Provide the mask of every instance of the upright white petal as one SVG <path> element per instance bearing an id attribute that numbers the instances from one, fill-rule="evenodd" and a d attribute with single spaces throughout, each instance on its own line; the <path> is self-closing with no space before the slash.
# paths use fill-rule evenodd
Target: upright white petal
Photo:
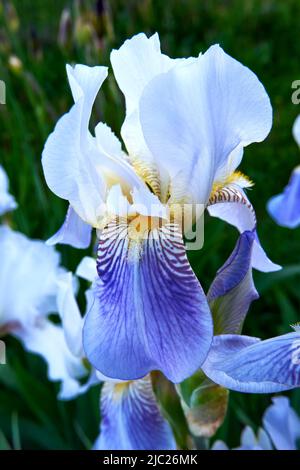
<path id="1" fill-rule="evenodd" d="M 48 138 L 43 153 L 43 166 L 47 184 L 54 193 L 70 202 L 71 206 L 82 220 L 95 227 L 99 227 L 106 210 L 105 201 L 108 189 L 114 184 L 119 183 L 127 193 L 134 187 L 147 189 L 144 183 L 136 174 L 129 164 L 118 140 L 109 127 L 102 123 L 97 124 L 94 138 L 89 131 L 89 123 L 92 107 L 98 91 L 107 75 L 107 67 L 89 67 L 82 65 L 77 65 L 73 68 L 67 65 L 67 71 L 70 84 L 75 103 L 69 112 L 62 117 L 58 122 L 53 133 Z"/>
<path id="2" fill-rule="evenodd" d="M 90 67 L 78 65 L 73 69 L 68 66 L 67 71 L 75 103 L 69 112 L 59 120 L 53 132 L 48 138 L 42 156 L 43 167 L 47 184 L 56 195 L 69 201 L 76 212 L 83 220 L 93 226 L 97 226 L 98 221 L 103 209 L 102 204 L 106 188 L 105 182 L 102 175 L 96 169 L 96 161 L 101 162 L 101 156 L 97 148 L 95 140 L 89 132 L 88 125 L 94 100 L 99 89 L 107 75 L 107 67 Z"/>
<path id="3" fill-rule="evenodd" d="M 145 142 L 140 123 L 139 110 L 139 102 L 143 92 L 148 83 L 155 77 L 166 72 L 176 65 L 185 62 L 186 59 L 172 59 L 161 53 L 159 38 L 157 34 L 155 34 L 149 38 L 142 32 L 128 40 L 117 50 L 113 50 L 111 54 L 111 61 L 114 73 L 119 86 L 125 96 L 126 104 L 126 117 L 121 131 L 122 137 L 126 145 L 128 152 L 132 157 L 145 162 L 150 165 L 154 161 L 151 152 Z"/>
<path id="4" fill-rule="evenodd" d="M 229 56 L 218 46 L 212 46 L 205 54 L 191 63 L 184 64 L 154 78 L 145 88 L 140 101 L 140 119 L 145 140 L 156 161 L 162 163 L 173 181 L 173 187 L 184 182 L 186 191 L 192 201 L 197 203 L 206 204 L 217 174 L 228 165 L 230 172 L 241 159 L 242 148 L 251 143 L 262 141 L 270 131 L 272 120 L 272 111 L 268 95 L 256 76 L 251 71 Z"/>

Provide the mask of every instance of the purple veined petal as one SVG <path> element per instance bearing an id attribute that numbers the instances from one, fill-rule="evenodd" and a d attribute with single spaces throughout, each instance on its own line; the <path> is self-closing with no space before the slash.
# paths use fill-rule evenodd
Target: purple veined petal
<path id="1" fill-rule="evenodd" d="M 211 197 L 207 208 L 210 215 L 218 218 L 232 225 L 238 229 L 240 233 L 247 231 L 252 231 L 255 233 L 256 237 L 253 244 L 252 259 L 252 267 L 263 272 L 271 272 L 281 269 L 280 265 L 275 264 L 268 258 L 261 245 L 256 232 L 256 216 L 252 205 L 243 190 L 236 185 L 231 185 L 223 188 Z"/>
<path id="2" fill-rule="evenodd" d="M 61 227 L 46 243 L 49 245 L 54 245 L 58 243 L 70 245 L 76 248 L 86 248 L 90 246 L 91 240 L 91 233 L 92 229 L 91 226 L 84 222 L 76 213 L 71 206 L 69 206 L 64 223 Z"/>
<path id="3" fill-rule="evenodd" d="M 268 201 L 267 208 L 269 213 L 278 225 L 285 227 L 291 228 L 295 228 L 300 225 L 300 166 L 294 169 L 289 182 L 282 193 L 278 195 L 273 197 Z"/>
<path id="4" fill-rule="evenodd" d="M 176 449 L 176 444 L 170 427 L 168 423 L 161 414 L 153 392 L 150 379 L 147 377 L 137 381 L 120 383 L 118 384 L 107 382 L 103 386 L 101 394 L 101 414 L 102 418 L 100 435 L 94 446 L 94 450 L 171 450 Z"/>
<path id="5" fill-rule="evenodd" d="M 300 435 L 300 418 L 292 408 L 287 397 L 281 396 L 272 398 L 273 403 L 266 411 L 263 417 L 263 421 L 264 427 L 270 436 L 277 450 L 297 450 L 296 442 Z"/>
<path id="6" fill-rule="evenodd" d="M 248 393 L 273 393 L 291 389 L 300 386 L 300 333 L 296 332 L 262 341 L 256 338 L 236 335 L 225 335 L 215 336 L 208 356 L 202 367 L 206 375 L 216 383 L 232 390 Z"/>
<path id="7" fill-rule="evenodd" d="M 242 326 L 250 305 L 253 301 L 259 297 L 254 285 L 252 277 L 252 249 L 255 238 L 255 234 L 250 231 L 246 231 L 240 236 L 236 245 L 230 257 L 218 272 L 208 292 L 207 298 L 213 315 L 215 334 L 236 334 L 241 332 Z"/>
<path id="8" fill-rule="evenodd" d="M 143 377 L 151 370 L 161 370 L 172 382 L 180 382 L 189 376 L 199 368 L 207 355 L 212 339 L 212 321 L 208 303 L 201 287 L 188 262 L 181 235 L 176 225 L 168 224 L 161 228 L 150 231 L 148 237 L 141 242 L 129 241 L 127 224 L 113 220 L 102 233 L 99 244 L 98 259 L 98 269 L 99 279 L 95 287 L 95 301 L 86 317 L 83 336 L 85 353 L 92 364 L 105 376 L 125 380 L 131 380 Z"/>

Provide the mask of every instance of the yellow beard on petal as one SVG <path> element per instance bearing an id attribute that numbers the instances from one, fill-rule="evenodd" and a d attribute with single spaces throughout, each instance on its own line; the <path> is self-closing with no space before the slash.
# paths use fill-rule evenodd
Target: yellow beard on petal
<path id="1" fill-rule="evenodd" d="M 136 157 L 130 157 L 130 161 L 134 169 L 137 174 L 148 186 L 151 191 L 160 199 L 161 195 L 161 191 L 159 175 L 156 167 L 141 160 Z"/>
<path id="2" fill-rule="evenodd" d="M 117 383 L 114 385 L 114 398 L 116 399 L 120 398 L 120 397 L 129 387 L 132 382 L 133 381 L 127 381 L 123 382 Z"/>
<path id="3" fill-rule="evenodd" d="M 210 197 L 210 199 L 217 193 L 225 187 L 227 187 L 231 185 L 237 185 L 242 188 L 249 188 L 253 186 L 254 184 L 249 177 L 245 175 L 241 172 L 240 171 L 236 171 L 232 173 L 227 177 L 221 181 L 218 181 L 214 182 Z"/>

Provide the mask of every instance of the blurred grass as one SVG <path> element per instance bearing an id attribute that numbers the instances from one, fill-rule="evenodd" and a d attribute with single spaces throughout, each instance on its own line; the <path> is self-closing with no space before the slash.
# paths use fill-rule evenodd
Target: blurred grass
<path id="1" fill-rule="evenodd" d="M 119 47 L 125 39 L 141 31 L 149 34 L 159 31 L 163 51 L 172 56 L 190 56 L 206 50 L 212 43 L 219 43 L 230 54 L 253 70 L 260 77 L 268 92 L 274 108 L 274 125 L 271 133 L 264 143 L 252 145 L 246 149 L 241 169 L 256 182 L 250 196 L 257 213 L 261 241 L 272 259 L 286 267 L 281 273 L 255 275 L 256 284 L 262 296 L 252 307 L 245 326 L 245 333 L 264 338 L 288 332 L 290 323 L 300 320 L 300 260 L 299 229 L 292 231 L 278 227 L 267 215 L 265 205 L 269 197 L 281 191 L 287 182 L 292 169 L 299 163 L 300 153 L 291 135 L 291 127 L 300 109 L 291 102 L 291 83 L 300 78 L 300 60 L 299 37 L 300 5 L 299 0 L 223 0 L 174 0 L 163 2 L 159 0 L 69 1 L 46 2 L 42 0 L 23 0 L 7 1 L 0 2 L 0 79 L 5 81 L 7 89 L 7 105 L 0 107 L 0 127 L 1 162 L 8 172 L 12 191 L 19 204 L 19 209 L 10 216 L 11 225 L 31 237 L 46 239 L 57 230 L 64 218 L 66 203 L 53 195 L 44 182 L 40 160 L 43 145 L 58 117 L 71 106 L 71 98 L 65 75 L 65 63 L 108 64 L 111 47 Z M 98 430 L 98 390 L 92 390 L 87 395 L 69 403 L 56 402 L 57 385 L 46 382 L 46 367 L 39 358 L 24 353 L 16 341 L 10 338 L 8 342 L 8 365 L 0 368 L 0 448 L 18 447 L 27 448 L 84 448 L 96 437 Z M 205 245 L 203 251 L 190 253 L 191 264 L 206 290 L 216 272 L 232 250 L 238 233 L 220 221 L 207 218 L 205 229 Z M 217 436 L 236 446 L 243 424 L 259 425 L 263 411 L 270 401 L 269 397 L 231 393 L 229 413 Z M 124 115 L 123 99 L 111 75 L 97 98 L 93 118 L 95 122 L 103 118 L 118 134 Z M 68 247 L 60 247 L 64 265 L 73 270 L 84 253 Z M 70 21 L 60 28 L 61 15 L 64 9 L 70 10 Z M 290 395 L 296 408 L 300 411 L 300 392 L 295 390 Z"/>

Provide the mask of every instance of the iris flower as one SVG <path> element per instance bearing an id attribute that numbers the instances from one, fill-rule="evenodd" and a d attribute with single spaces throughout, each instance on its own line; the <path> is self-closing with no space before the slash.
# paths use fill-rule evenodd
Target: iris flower
<path id="1" fill-rule="evenodd" d="M 7 175 L 5 171 L 1 165 L 0 166 L 0 216 L 4 215 L 7 212 L 14 210 L 17 206 L 17 205 L 14 198 L 8 191 L 9 187 L 9 183 Z"/>
<path id="2" fill-rule="evenodd" d="M 57 312 L 57 297 L 61 289 L 60 285 L 67 274 L 59 265 L 60 259 L 59 255 L 52 247 L 46 246 L 44 242 L 39 240 L 32 240 L 6 226 L 0 226 L 0 256 L 1 260 L 0 281 L 0 335 L 11 334 L 21 342 L 26 350 L 46 358 L 49 365 L 48 370 L 48 375 L 51 380 L 62 381 L 62 388 L 59 396 L 63 398 L 74 394 L 77 382 L 69 376 L 82 377 L 85 370 L 82 364 L 75 359 L 67 347 L 63 330 L 60 326 L 52 323 L 48 318 L 49 314 Z M 68 303 L 68 308 L 72 307 Z"/>
<path id="3" fill-rule="evenodd" d="M 73 275 L 69 272 L 60 275 L 57 297 L 57 309 L 62 321 L 62 325 L 54 325 L 48 321 L 47 327 L 41 326 L 32 330 L 31 335 L 34 340 L 33 345 L 26 342 L 27 349 L 40 355 L 45 359 L 48 365 L 48 375 L 50 380 L 62 382 L 59 394 L 60 399 L 72 399 L 81 394 L 85 393 L 91 386 L 104 382 L 101 391 L 101 428 L 100 433 L 94 444 L 93 449 L 130 450 L 144 450 L 175 449 L 176 445 L 170 426 L 160 410 L 153 391 L 150 376 L 136 381 L 125 381 L 111 380 L 96 371 L 88 365 L 82 346 L 82 338 L 83 320 L 75 296 Z M 94 281 L 96 274 L 96 262 L 91 258 L 87 257 L 82 260 L 75 273 L 88 281 Z M 91 290 L 86 290 L 87 308 L 92 301 Z"/>
<path id="4" fill-rule="evenodd" d="M 188 262 L 177 208 L 186 204 L 208 209 L 211 214 L 236 226 L 240 232 L 251 229 L 254 233 L 252 266 L 265 272 L 280 269 L 266 257 L 256 234 L 256 220 L 253 208 L 243 190 L 253 185 L 248 178 L 236 170 L 242 159 L 244 146 L 266 139 L 272 124 L 272 110 L 267 93 L 255 74 L 225 53 L 218 45 L 213 46 L 204 54 L 190 59 L 172 59 L 161 53 L 158 34 L 148 37 L 140 33 L 111 53 L 111 61 L 115 77 L 126 101 L 126 114 L 121 133 L 127 152 L 107 125 L 101 122 L 96 127 L 93 135 L 89 130 L 89 122 L 95 97 L 107 75 L 107 67 L 66 66 L 74 103 L 70 111 L 61 117 L 45 145 L 42 160 L 45 177 L 49 188 L 58 196 L 70 202 L 65 222 L 49 243 L 67 243 L 79 248 L 89 246 L 92 227 L 97 229 L 99 243 L 97 264 L 98 278 L 95 288 L 95 300 L 85 319 L 84 332 L 84 349 L 92 365 L 106 376 L 123 380 L 141 379 L 152 370 L 161 370 L 172 382 L 179 382 L 189 376 L 204 362 L 212 342 L 213 328 L 210 309 L 205 295 Z"/>
<path id="5" fill-rule="evenodd" d="M 264 340 L 240 334 L 251 302 L 258 297 L 252 278 L 253 256 L 253 247 L 256 237 L 254 232 L 246 231 L 240 237 L 232 254 L 224 265 L 219 271 L 208 292 L 208 299 L 214 319 L 214 336 L 210 350 L 202 368 L 207 377 L 213 382 L 231 390 L 249 393 L 275 393 L 299 387 L 300 383 L 300 328 L 296 325 L 293 332 L 280 336 Z"/>
<path id="6" fill-rule="evenodd" d="M 86 384 L 77 388 L 77 394 L 86 392 L 89 387 L 104 381 L 101 391 L 101 426 L 99 436 L 94 444 L 93 449 L 120 450 L 150 450 L 175 449 L 176 445 L 170 426 L 161 411 L 153 393 L 150 375 L 136 381 L 125 381 L 111 380 L 96 371 L 92 370 Z M 83 319 L 80 314 L 72 286 L 70 272 L 60 286 L 58 308 L 61 316 L 66 342 L 72 355 L 86 363 L 84 352 L 82 346 L 82 339 Z M 87 257 L 82 260 L 77 270 L 77 274 L 90 282 L 94 281 L 96 274 L 96 262 L 92 259 Z M 89 309 L 89 302 L 93 302 L 90 289 L 86 292 L 87 302 L 87 312 Z M 72 398 L 76 395 L 70 395 L 62 398 Z"/>
<path id="7" fill-rule="evenodd" d="M 237 450 L 273 450 L 274 448 L 277 450 L 297 450 L 297 441 L 300 436 L 300 419 L 299 417 L 291 406 L 287 397 L 279 396 L 272 399 L 273 403 L 266 410 L 263 417 L 263 428 L 259 429 L 257 438 L 253 431 L 249 426 L 244 429 L 241 438 L 241 445 L 235 449 Z M 212 450 L 228 450 L 227 445 L 221 441 L 217 441 L 212 448 Z"/>
<path id="8" fill-rule="evenodd" d="M 291 228 L 297 228 L 300 224 L 300 165 L 293 170 L 288 184 L 282 193 L 272 197 L 267 204 L 268 211 L 272 218 L 281 226 Z M 293 135 L 299 147 L 300 147 L 300 116 L 298 116 L 293 127 Z"/>
<path id="9" fill-rule="evenodd" d="M 51 247 L 46 246 L 45 243 L 39 240 L 31 240 L 24 235 L 9 228 L 3 224 L 0 228 L 0 256 L 1 260 L 0 281 L 0 331 L 4 332 L 15 332 L 34 326 L 41 319 L 56 309 L 57 283 L 58 277 L 63 270 L 59 265 L 60 259 L 59 254 Z"/>

